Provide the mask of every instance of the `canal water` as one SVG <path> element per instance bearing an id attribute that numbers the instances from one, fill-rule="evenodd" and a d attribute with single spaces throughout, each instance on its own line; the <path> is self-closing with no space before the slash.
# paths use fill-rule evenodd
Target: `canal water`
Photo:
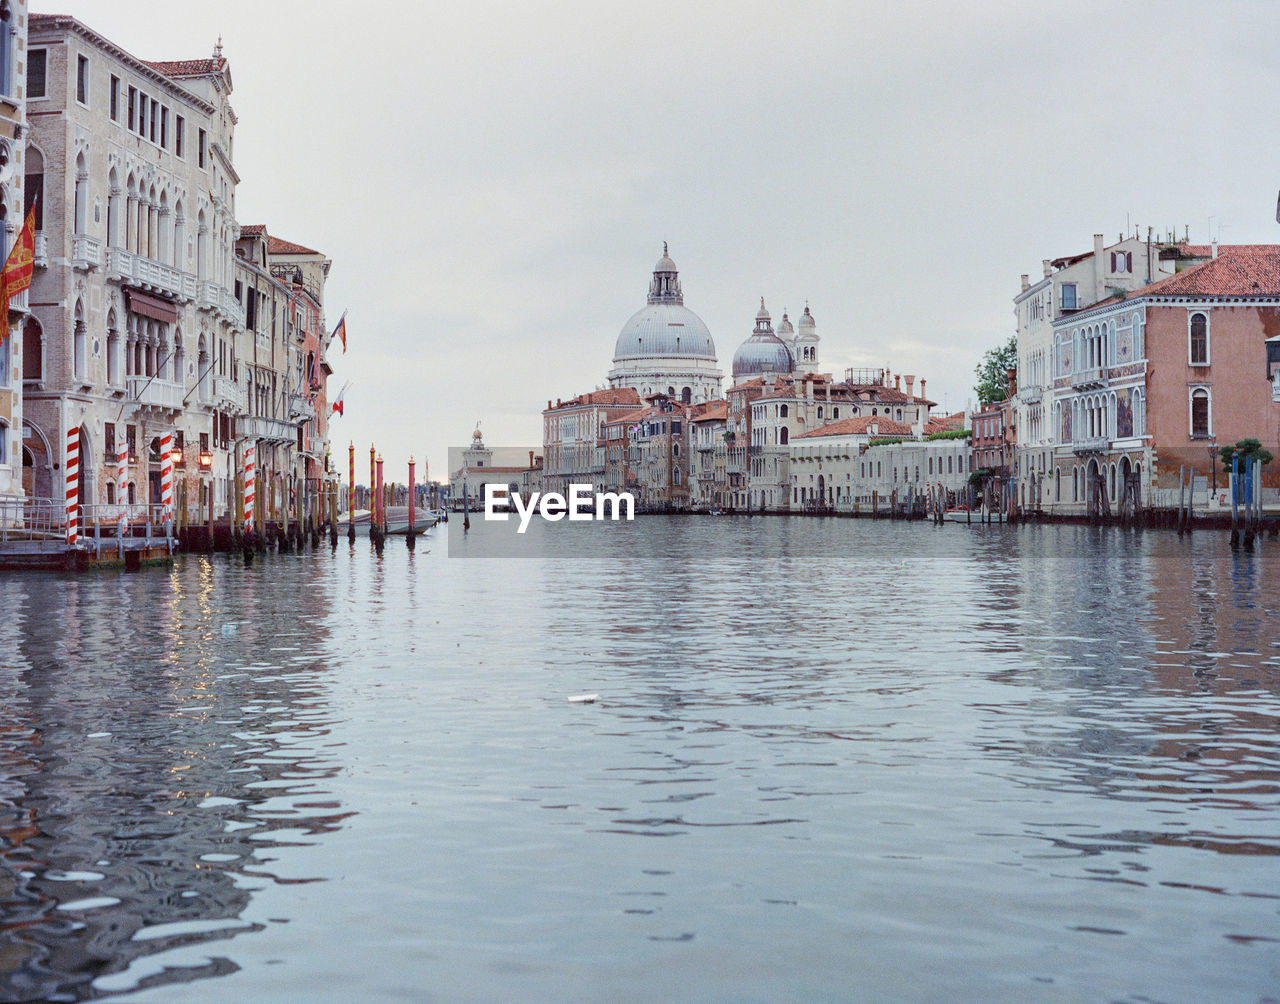
<path id="1" fill-rule="evenodd" d="M 400 542 L 257 559 L 184 557 L 166 571 L 6 577 L 0 643 L 0 999 L 184 1001 L 515 1000 L 1277 1000 L 1280 985 L 1280 543 L 1232 554 L 1225 537 L 1058 526 L 975 527 L 816 519 L 651 517 L 593 532 L 564 524 L 530 526 L 536 560 L 463 559 L 437 527 L 411 555 Z"/>

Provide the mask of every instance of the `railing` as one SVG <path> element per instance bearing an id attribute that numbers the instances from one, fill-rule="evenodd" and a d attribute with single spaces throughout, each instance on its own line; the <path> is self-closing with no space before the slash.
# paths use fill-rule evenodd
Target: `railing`
<path id="1" fill-rule="evenodd" d="M 99 267 L 101 263 L 101 242 L 95 238 L 84 235 L 74 235 L 73 240 L 72 260 L 71 264 L 73 269 L 86 270 Z"/>
<path id="2" fill-rule="evenodd" d="M 296 441 L 297 431 L 297 426 L 278 419 L 253 416 L 243 419 L 239 426 L 246 438 L 287 443 Z"/>
<path id="3" fill-rule="evenodd" d="M 239 386 L 230 378 L 218 375 L 213 377 L 213 403 L 222 405 L 222 410 L 235 413 L 243 413 L 246 408 L 245 390 Z"/>
<path id="4" fill-rule="evenodd" d="M 26 312 L 29 308 L 29 289 L 25 289 L 19 292 L 11 294 L 9 301 L 9 309 L 12 311 L 21 311 Z"/>
<path id="5" fill-rule="evenodd" d="M 1088 438 L 1075 440 L 1072 444 L 1072 448 L 1077 455 L 1095 452 L 1104 452 L 1108 449 L 1110 441 L 1108 437 L 1092 437 Z"/>
<path id="6" fill-rule="evenodd" d="M 196 278 L 178 269 L 118 247 L 108 247 L 107 252 L 107 271 L 110 276 L 189 300 L 196 296 Z"/>
<path id="7" fill-rule="evenodd" d="M 241 306 L 232 293 L 210 280 L 198 280 L 196 284 L 195 297 L 198 309 L 213 310 L 223 314 L 226 319 L 234 323 L 239 322 L 241 313 Z"/>
<path id="8" fill-rule="evenodd" d="M 183 385 L 175 382 L 153 377 L 136 375 L 127 377 L 129 397 L 132 401 L 144 406 L 173 410 L 182 410 L 185 391 Z"/>
<path id="9" fill-rule="evenodd" d="M 1100 367 L 1091 367 L 1072 373 L 1071 382 L 1073 387 L 1081 387 L 1102 386 L 1106 384 L 1105 369 Z"/>
<path id="10" fill-rule="evenodd" d="M 292 418 L 299 420 L 313 417 L 315 409 L 305 396 L 294 394 L 289 394 L 288 399 L 289 411 Z"/>
<path id="11" fill-rule="evenodd" d="M 66 502 L 40 498 L 24 498 L 9 496 L 0 499 L 0 541 L 65 540 L 67 532 Z M 141 536 L 149 527 L 155 535 L 162 535 L 164 528 L 163 507 L 157 504 L 142 503 L 119 505 L 79 505 L 77 509 L 80 537 L 117 537 L 122 515 L 124 519 L 125 536 Z"/>

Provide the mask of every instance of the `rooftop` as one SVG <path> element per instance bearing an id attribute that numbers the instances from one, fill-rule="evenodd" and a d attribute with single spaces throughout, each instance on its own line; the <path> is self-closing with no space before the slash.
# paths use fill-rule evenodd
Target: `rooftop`
<path id="1" fill-rule="evenodd" d="M 825 436 L 870 434 L 869 427 L 874 424 L 876 428 L 875 436 L 911 436 L 913 432 L 912 426 L 880 416 L 858 416 L 837 421 L 810 431 L 796 435 L 793 439 L 800 439 Z"/>

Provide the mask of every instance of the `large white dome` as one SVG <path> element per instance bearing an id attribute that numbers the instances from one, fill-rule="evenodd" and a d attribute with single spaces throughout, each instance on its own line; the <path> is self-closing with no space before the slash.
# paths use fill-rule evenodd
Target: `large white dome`
<path id="1" fill-rule="evenodd" d="M 715 347 L 708 328 L 696 314 L 681 304 L 671 301 L 650 303 L 638 310 L 623 326 L 615 346 L 614 361 L 648 358 L 688 358 L 703 359 L 716 362 Z"/>

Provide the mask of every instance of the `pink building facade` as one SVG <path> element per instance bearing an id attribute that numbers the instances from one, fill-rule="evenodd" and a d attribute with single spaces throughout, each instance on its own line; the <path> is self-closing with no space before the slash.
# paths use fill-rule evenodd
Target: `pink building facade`
<path id="1" fill-rule="evenodd" d="M 1216 480 L 1221 492 L 1227 483 L 1210 450 L 1246 438 L 1258 438 L 1266 449 L 1280 457 L 1280 404 L 1274 400 L 1267 362 L 1267 339 L 1280 334 L 1280 246 L 1224 246 L 1210 260 L 1130 294 L 1118 296 L 1054 322 L 1053 354 L 1054 428 L 1057 434 L 1051 494 L 1059 510 L 1118 515 L 1137 506 L 1174 504 L 1181 471 Z M 1280 463 L 1263 480 L 1265 489 L 1280 485 Z"/>

